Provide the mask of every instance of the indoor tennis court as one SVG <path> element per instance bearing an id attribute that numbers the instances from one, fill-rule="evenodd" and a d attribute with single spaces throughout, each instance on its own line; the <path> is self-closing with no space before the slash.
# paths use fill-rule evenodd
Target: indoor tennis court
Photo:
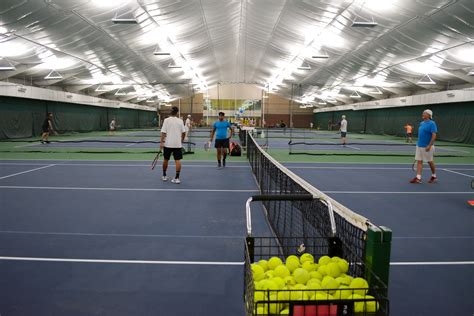
<path id="1" fill-rule="evenodd" d="M 474 127 L 474 5 L 473 1 L 343 0 L 236 0 L 91 0 L 23 1 L 3 0 L 0 7 L 0 316 L 59 315 L 188 315 L 305 316 L 472 315 L 474 286 Z"/>

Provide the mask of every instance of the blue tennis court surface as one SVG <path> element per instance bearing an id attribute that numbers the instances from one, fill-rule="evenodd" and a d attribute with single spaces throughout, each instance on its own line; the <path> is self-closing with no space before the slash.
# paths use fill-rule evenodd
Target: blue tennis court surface
<path id="1" fill-rule="evenodd" d="M 393 234 L 389 292 L 392 315 L 471 315 L 474 310 L 474 304 L 471 297 L 474 292 L 474 284 L 471 277 L 474 272 L 474 210 L 467 204 L 467 200 L 474 198 L 470 183 L 474 176 L 474 165 L 439 165 L 437 173 L 440 182 L 433 184 L 426 184 L 430 174 L 425 170 L 425 183 L 420 185 L 407 183 L 414 176 L 410 165 L 392 164 L 346 164 L 288 163 L 287 167 L 322 191 L 353 210 L 377 223 L 382 223 L 393 230 Z"/>
<path id="2" fill-rule="evenodd" d="M 150 172 L 149 162 L 3 161 L 0 165 L 0 195 L 2 202 L 2 216 L 0 222 L 1 289 L 0 315 L 203 315 L 212 310 L 212 314 L 243 315 L 243 259 L 245 220 L 244 205 L 247 198 L 258 191 L 255 182 L 247 163 L 236 163 L 225 170 L 217 170 L 213 164 L 202 162 L 187 162 L 182 173 L 182 184 L 162 183 L 159 171 Z M 260 234 L 267 235 L 268 231 L 261 211 L 256 203 L 254 215 L 254 229 Z"/>
<path id="3" fill-rule="evenodd" d="M 247 162 L 233 162 L 226 169 L 217 170 L 213 162 L 200 161 L 184 162 L 180 185 L 161 182 L 160 171 L 151 172 L 148 161 L 4 161 L 0 162 L 0 195 L 2 202 L 2 216 L 0 222 L 0 255 L 1 315 L 244 315 L 243 294 L 243 255 L 245 231 L 244 203 L 248 197 L 259 192 Z M 471 298 L 474 288 L 471 276 L 474 271 L 474 255 L 473 210 L 465 201 L 474 197 L 469 183 L 474 176 L 474 165 L 440 165 L 438 169 L 439 182 L 435 184 L 412 185 L 407 182 L 413 175 L 409 165 L 297 163 L 286 163 L 287 167 L 335 199 L 364 216 L 393 229 L 391 278 L 389 288 L 392 315 L 471 315 L 474 308 Z M 253 217 L 255 235 L 270 235 L 261 207 L 255 203 Z"/>

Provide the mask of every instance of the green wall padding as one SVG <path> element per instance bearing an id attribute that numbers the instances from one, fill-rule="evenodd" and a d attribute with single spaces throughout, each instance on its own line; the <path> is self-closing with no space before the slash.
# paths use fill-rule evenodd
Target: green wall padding
<path id="1" fill-rule="evenodd" d="M 434 114 L 434 120 L 437 124 L 439 129 L 438 140 L 474 144 L 474 102 L 463 102 L 461 103 L 450 103 L 430 105 L 401 107 L 355 111 L 340 111 L 317 113 L 314 114 L 314 124 L 322 129 L 327 129 L 328 121 L 331 120 L 335 123 L 339 121 L 342 115 L 346 115 L 348 122 L 348 130 L 351 132 L 362 132 L 370 134 L 380 134 L 400 136 L 404 136 L 405 131 L 403 127 L 407 122 L 414 126 L 414 134 L 416 135 L 422 112 L 428 108 L 432 110 Z"/>
<path id="2" fill-rule="evenodd" d="M 117 109 L 68 103 L 47 101 L 32 99 L 0 96 L 0 139 L 33 137 L 41 135 L 41 127 L 47 112 L 53 112 L 53 125 L 56 130 L 62 132 L 76 132 L 103 131 L 107 130 L 111 119 L 115 116 L 120 127 L 125 129 L 150 127 L 156 114 L 155 112 L 130 109 Z"/>

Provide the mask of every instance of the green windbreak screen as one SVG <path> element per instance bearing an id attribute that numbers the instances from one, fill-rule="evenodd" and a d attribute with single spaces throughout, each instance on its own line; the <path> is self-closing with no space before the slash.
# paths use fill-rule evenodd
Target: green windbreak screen
<path id="1" fill-rule="evenodd" d="M 405 132 L 404 127 L 405 123 L 410 123 L 414 127 L 414 134 L 417 135 L 418 126 L 421 120 L 422 111 L 428 108 L 432 110 L 434 114 L 433 118 L 438 127 L 438 139 L 446 141 L 474 144 L 474 102 L 464 102 L 462 103 L 455 103 L 431 105 L 402 107 L 355 111 L 337 111 L 331 112 L 315 113 L 315 126 L 321 129 L 327 129 L 329 119 L 336 125 L 340 120 L 342 115 L 346 115 L 348 123 L 348 131 L 351 132 L 385 135 L 403 136 Z"/>
<path id="2" fill-rule="evenodd" d="M 53 127 L 60 132 L 78 132 L 101 131 L 106 131 L 111 120 L 115 116 L 118 125 L 122 128 L 138 128 L 151 127 L 156 114 L 155 112 L 127 109 L 116 109 L 68 103 L 47 101 L 31 99 L 0 96 L 0 139 L 33 137 L 41 135 L 41 128 L 47 112 L 53 112 Z"/>

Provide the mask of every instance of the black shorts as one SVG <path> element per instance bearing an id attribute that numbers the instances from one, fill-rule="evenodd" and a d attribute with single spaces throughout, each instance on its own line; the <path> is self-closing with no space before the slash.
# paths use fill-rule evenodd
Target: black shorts
<path id="1" fill-rule="evenodd" d="M 170 148 L 164 147 L 163 154 L 164 159 L 169 161 L 172 153 L 173 155 L 174 160 L 180 160 L 184 157 L 183 156 L 182 148 Z"/>
<path id="2" fill-rule="evenodd" d="M 216 139 L 215 142 L 215 148 L 229 148 L 229 139 Z"/>
<path id="3" fill-rule="evenodd" d="M 341 136 L 342 138 L 346 137 L 347 133 L 348 132 L 341 132 Z"/>
<path id="4" fill-rule="evenodd" d="M 412 133 L 407 133 L 407 135 L 406 133 L 407 137 L 412 137 Z"/>
<path id="5" fill-rule="evenodd" d="M 42 133 L 49 133 L 49 127 L 45 128 L 42 128 Z"/>

